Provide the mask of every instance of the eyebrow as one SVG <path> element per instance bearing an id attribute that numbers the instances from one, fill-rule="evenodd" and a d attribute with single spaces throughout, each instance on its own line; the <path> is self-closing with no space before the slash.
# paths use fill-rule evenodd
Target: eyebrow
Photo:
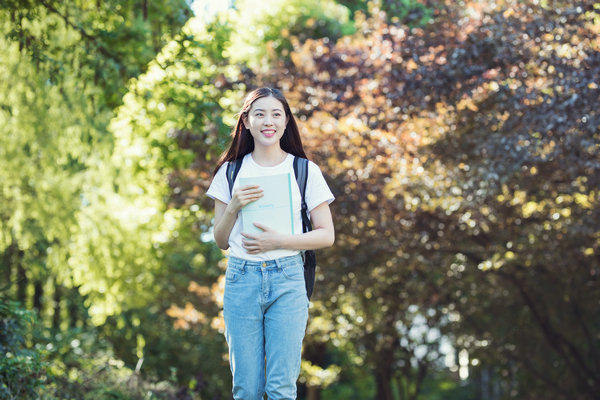
<path id="1" fill-rule="evenodd" d="M 274 111 L 278 111 L 282 112 L 284 111 L 278 108 L 274 108 L 274 109 L 271 110 Z M 254 112 L 256 112 L 260 111 L 265 112 L 265 110 L 263 109 L 255 109 Z"/>

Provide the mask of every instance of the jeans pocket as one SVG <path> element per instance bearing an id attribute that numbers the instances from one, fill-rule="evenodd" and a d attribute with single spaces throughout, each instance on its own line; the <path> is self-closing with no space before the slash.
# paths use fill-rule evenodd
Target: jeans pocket
<path id="1" fill-rule="evenodd" d="M 234 268 L 227 268 L 225 275 L 226 283 L 233 283 L 239 280 L 243 273 L 242 271 Z"/>
<path id="2" fill-rule="evenodd" d="M 287 278 L 291 280 L 298 281 L 304 280 L 304 274 L 303 267 L 300 263 L 296 265 L 291 266 L 284 268 L 283 269 L 283 275 Z"/>

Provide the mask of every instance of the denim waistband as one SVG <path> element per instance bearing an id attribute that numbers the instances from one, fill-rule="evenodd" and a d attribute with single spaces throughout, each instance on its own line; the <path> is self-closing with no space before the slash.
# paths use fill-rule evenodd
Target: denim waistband
<path id="1" fill-rule="evenodd" d="M 261 261 L 251 261 L 236 257 L 230 256 L 228 260 L 228 266 L 235 268 L 244 270 L 247 269 L 255 270 L 274 269 L 283 268 L 294 265 L 298 263 L 302 264 L 302 258 L 301 254 L 291 256 L 283 257 L 278 259 Z"/>

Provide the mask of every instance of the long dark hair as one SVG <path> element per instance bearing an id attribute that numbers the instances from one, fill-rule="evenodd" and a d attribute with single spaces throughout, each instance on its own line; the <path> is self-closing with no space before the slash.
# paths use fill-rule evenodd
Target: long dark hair
<path id="1" fill-rule="evenodd" d="M 260 98 L 271 96 L 281 102 L 284 108 L 286 116 L 288 120 L 284 133 L 280 140 L 281 149 L 296 156 L 307 158 L 303 149 L 298 127 L 290 108 L 289 104 L 281 91 L 275 88 L 267 87 L 263 87 L 254 90 L 247 95 L 240 113 L 235 127 L 231 134 L 232 141 L 228 149 L 221 156 L 213 173 L 213 177 L 225 162 L 235 160 L 243 157 L 254 150 L 254 139 L 249 131 L 243 123 L 243 119 L 247 117 L 253 103 Z"/>

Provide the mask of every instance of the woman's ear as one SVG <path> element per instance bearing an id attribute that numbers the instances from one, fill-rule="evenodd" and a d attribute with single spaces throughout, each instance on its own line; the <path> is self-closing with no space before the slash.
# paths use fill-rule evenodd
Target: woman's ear
<path id="1" fill-rule="evenodd" d="M 245 127 L 245 128 L 249 130 L 250 129 L 249 126 L 248 118 L 247 114 L 243 114 L 245 115 L 242 115 L 242 121 Z"/>

